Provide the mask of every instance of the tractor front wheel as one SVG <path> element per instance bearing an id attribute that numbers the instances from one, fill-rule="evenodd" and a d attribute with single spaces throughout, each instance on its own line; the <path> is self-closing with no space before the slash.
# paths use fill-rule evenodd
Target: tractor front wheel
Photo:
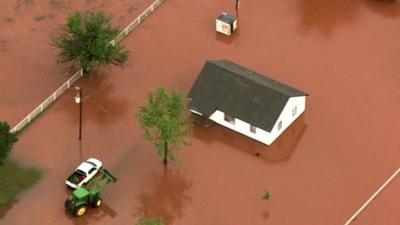
<path id="1" fill-rule="evenodd" d="M 100 207 L 101 206 L 103 202 L 102 203 L 102 198 L 100 197 L 96 197 L 93 202 L 92 206 L 95 208 Z"/>
<path id="2" fill-rule="evenodd" d="M 85 214 L 87 210 L 87 206 L 86 205 L 82 205 L 78 207 L 77 207 L 74 212 L 74 215 L 78 217 L 79 217 Z"/>

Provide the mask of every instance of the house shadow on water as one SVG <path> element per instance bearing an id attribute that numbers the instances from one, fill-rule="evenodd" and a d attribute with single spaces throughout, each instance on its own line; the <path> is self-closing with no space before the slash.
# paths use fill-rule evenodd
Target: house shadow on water
<path id="1" fill-rule="evenodd" d="M 205 128 L 195 125 L 193 128 L 193 137 L 205 143 L 220 142 L 236 150 L 241 151 L 259 158 L 271 163 L 277 163 L 289 160 L 291 156 L 296 149 L 304 134 L 307 128 L 305 121 L 305 115 L 303 114 L 289 127 L 283 133 L 270 147 L 264 144 L 247 137 L 232 130 L 216 124 L 209 128 Z"/>
<path id="2" fill-rule="evenodd" d="M 148 186 L 149 188 L 138 196 L 139 206 L 133 214 L 136 220 L 144 218 L 149 218 L 160 217 L 164 219 L 167 224 L 173 224 L 177 220 L 182 217 L 186 206 L 191 202 L 191 198 L 187 193 L 193 184 L 185 178 L 178 170 L 169 170 L 162 174 L 158 175 Z"/>

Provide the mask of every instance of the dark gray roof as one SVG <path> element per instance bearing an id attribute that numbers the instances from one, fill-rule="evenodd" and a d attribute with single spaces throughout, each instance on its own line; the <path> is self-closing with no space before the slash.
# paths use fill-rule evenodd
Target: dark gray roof
<path id="1" fill-rule="evenodd" d="M 190 108 L 203 114 L 208 117 L 217 109 L 233 116 L 237 118 L 267 131 L 271 131 L 279 116 L 290 97 L 303 96 L 308 95 L 303 92 L 259 74 L 227 60 L 212 60 L 206 62 L 200 74 L 194 84 L 188 96 L 191 100 L 189 104 Z"/>
<path id="2" fill-rule="evenodd" d="M 236 19 L 236 17 L 232 15 L 224 13 L 220 15 L 217 19 L 225 22 L 229 24 L 232 24 Z"/>

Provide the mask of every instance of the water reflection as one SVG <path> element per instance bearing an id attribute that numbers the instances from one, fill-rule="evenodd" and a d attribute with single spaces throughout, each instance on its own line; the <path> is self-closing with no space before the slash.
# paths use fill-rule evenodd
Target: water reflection
<path id="1" fill-rule="evenodd" d="M 360 10 L 360 0 L 338 0 L 332 1 L 310 0 L 299 0 L 297 6 L 298 11 L 300 15 L 300 19 L 299 30 L 303 32 L 307 32 L 311 30 L 315 29 L 319 31 L 325 35 L 331 35 L 335 27 L 341 26 L 343 24 L 347 24 L 355 19 Z"/>
<path id="2" fill-rule="evenodd" d="M 203 128 L 199 126 L 194 126 L 193 137 L 207 143 L 218 141 L 233 148 L 247 153 L 271 163 L 275 163 L 285 161 L 289 159 L 297 147 L 307 127 L 305 123 L 305 115 L 303 114 L 270 146 L 265 145 L 252 139 L 216 124 L 209 128 Z"/>
<path id="3" fill-rule="evenodd" d="M 262 215 L 264 219 L 268 219 L 270 217 L 270 213 L 268 212 L 263 213 Z"/>
<path id="4" fill-rule="evenodd" d="M 364 0 L 364 2 L 368 8 L 369 8 L 375 12 L 385 17 L 392 18 L 400 16 L 400 3 L 395 1 L 396 0 Z"/>
<path id="5" fill-rule="evenodd" d="M 220 42 L 225 44 L 229 45 L 233 43 L 238 41 L 240 39 L 238 39 L 240 35 L 240 31 L 239 22 L 238 23 L 238 28 L 233 34 L 229 36 L 218 32 L 215 32 L 215 39 Z"/>
<path id="6" fill-rule="evenodd" d="M 315 29 L 328 36 L 332 34 L 333 30 L 337 27 L 347 25 L 356 18 L 363 6 L 365 5 L 375 12 L 385 17 L 396 17 L 400 15 L 400 4 L 395 1 L 387 0 L 354 0 L 350 1 L 346 0 L 326 1 L 314 0 L 299 0 L 297 4 L 297 8 L 300 18 L 299 30 L 302 32 L 306 32 Z"/>
<path id="7" fill-rule="evenodd" d="M 113 86 L 106 81 L 109 74 L 99 70 L 94 72 L 90 76 L 82 78 L 79 84 L 79 86 L 83 88 L 83 122 L 90 121 L 102 125 L 114 122 L 116 120 L 123 117 L 127 111 L 129 103 L 126 99 L 116 98 L 111 97 L 110 95 L 113 91 Z M 67 97 L 70 101 L 65 102 L 66 106 L 62 108 L 70 114 L 71 114 L 71 119 L 75 121 L 79 120 L 79 108 L 75 102 L 74 97 L 77 92 L 73 89 L 68 92 Z"/>
<path id="8" fill-rule="evenodd" d="M 166 224 L 172 224 L 176 220 L 182 217 L 184 209 L 191 201 L 191 199 L 186 192 L 191 188 L 192 184 L 178 171 L 174 170 L 168 170 L 167 173 L 158 176 L 153 184 L 151 184 L 149 189 L 138 196 L 140 207 L 137 208 L 134 216 L 138 219 L 142 218 L 161 217 L 166 221 Z"/>

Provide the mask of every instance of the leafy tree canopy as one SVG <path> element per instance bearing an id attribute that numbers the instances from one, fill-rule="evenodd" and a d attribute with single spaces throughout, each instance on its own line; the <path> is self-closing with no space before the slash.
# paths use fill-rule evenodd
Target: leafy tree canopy
<path id="1" fill-rule="evenodd" d="M 136 116 L 140 123 L 142 128 L 144 137 L 155 145 L 159 153 L 164 159 L 164 164 L 166 165 L 168 160 L 178 160 L 178 151 L 190 142 L 186 139 L 191 133 L 190 121 L 188 117 L 185 99 L 180 93 L 173 91 L 171 95 L 169 95 L 164 88 L 160 87 L 153 93 L 149 92 L 147 105 L 140 107 L 137 115 Z"/>
<path id="2" fill-rule="evenodd" d="M 109 64 L 120 65 L 126 61 L 130 53 L 125 48 L 125 47 L 117 43 L 109 44 L 118 33 L 118 29 L 113 27 L 110 23 L 111 17 L 102 12 L 76 12 L 70 15 L 67 20 L 67 23 L 61 26 L 56 34 L 52 38 L 52 42 L 54 46 L 60 49 L 59 58 L 59 62 L 62 63 L 72 62 L 73 67 L 76 63 L 83 68 L 85 73 L 90 72 L 97 64 L 105 65 Z"/>

